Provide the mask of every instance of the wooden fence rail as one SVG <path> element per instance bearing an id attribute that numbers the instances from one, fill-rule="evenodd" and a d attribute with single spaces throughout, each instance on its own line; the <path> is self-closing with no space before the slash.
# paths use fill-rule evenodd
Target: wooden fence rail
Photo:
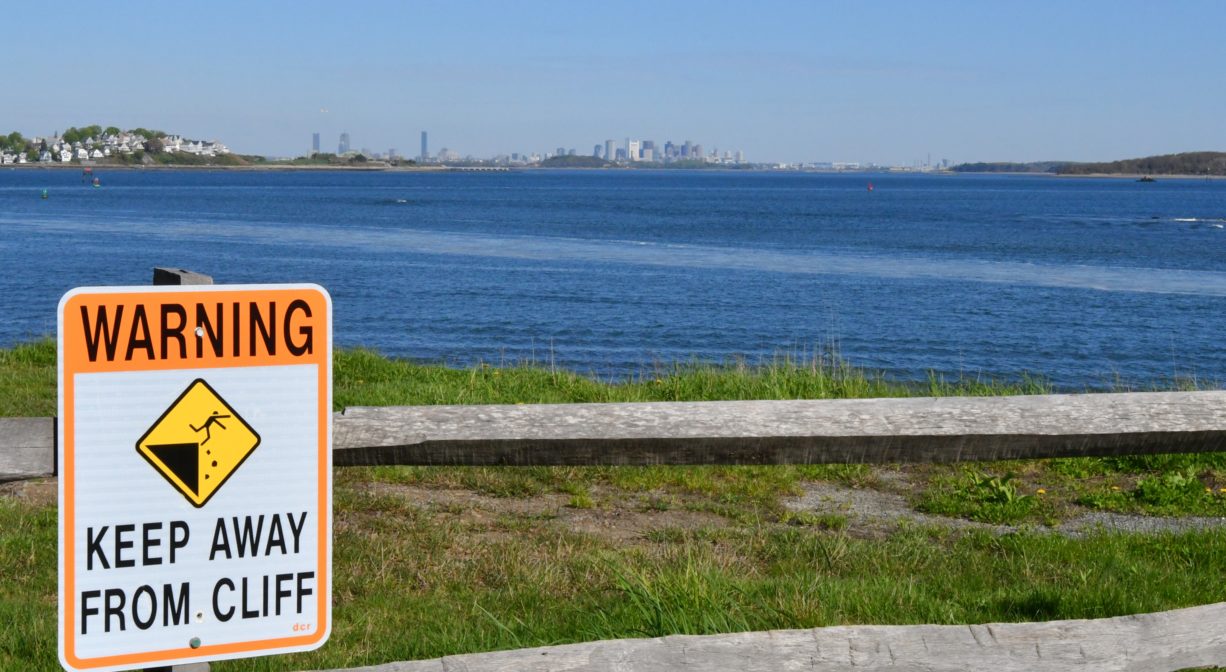
<path id="1" fill-rule="evenodd" d="M 370 666 L 347 672 L 492 672 L 508 670 L 519 672 L 615 672 L 698 671 L 775 672 L 781 670 L 804 670 L 808 672 L 1060 672 L 1164 672 L 1226 663 L 1226 603 L 1163 612 L 1101 619 L 967 625 L 849 626 L 697 636 L 677 635 L 667 637 L 601 641 L 558 646 L 450 656 L 444 658 Z"/>
<path id="2" fill-rule="evenodd" d="M 997 397 L 961 397 L 800 401 L 765 401 L 350 408 L 334 415 L 334 463 L 339 466 L 387 464 L 414 465 L 601 465 L 784 464 L 978 461 L 1003 459 L 1196 452 L 1226 449 L 1226 391 L 1201 391 Z M 0 481 L 51 475 L 54 469 L 54 422 L 52 418 L 0 418 Z"/>

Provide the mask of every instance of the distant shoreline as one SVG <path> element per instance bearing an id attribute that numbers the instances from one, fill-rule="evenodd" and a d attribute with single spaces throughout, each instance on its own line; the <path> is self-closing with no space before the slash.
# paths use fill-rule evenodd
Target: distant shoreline
<path id="1" fill-rule="evenodd" d="M 165 164 L 147 165 L 101 164 L 26 163 L 3 166 L 1 168 L 33 170 L 83 170 L 87 168 L 99 170 L 150 171 L 314 171 L 363 171 L 368 172 L 407 171 L 432 171 L 451 170 L 443 166 L 392 166 L 388 165 L 360 166 L 286 165 L 281 164 L 231 165 L 187 165 Z"/>
<path id="2" fill-rule="evenodd" d="M 300 165 L 278 164 L 230 165 L 199 165 L 159 164 L 148 165 L 100 164 L 27 163 L 6 165 L 0 168 L 31 170 L 82 170 L 87 169 L 115 171 L 212 171 L 265 172 L 333 171 L 356 172 L 482 172 L 482 168 L 489 172 L 530 170 L 585 171 L 633 171 L 674 172 L 670 169 L 623 167 L 553 167 L 531 166 L 498 166 L 480 167 L 429 165 L 394 166 L 385 164 L 369 165 Z M 856 171 L 830 171 L 807 169 L 756 169 L 711 167 L 691 170 L 707 172 L 769 173 L 793 173 L 855 175 L 892 175 L 945 177 L 963 175 L 994 175 L 1076 179 L 1101 178 L 1138 180 L 1143 177 L 1151 177 L 1155 180 L 1226 180 L 1225 175 L 1215 175 L 1120 173 L 1060 174 L 1045 172 L 985 171 L 936 171 L 926 172 Z"/>
<path id="3" fill-rule="evenodd" d="M 1226 175 L 1209 175 L 1177 174 L 1117 173 L 1062 174 L 1043 172 L 993 171 L 951 171 L 947 174 L 958 175 L 999 175 L 1070 179 L 1095 178 L 1127 179 L 1136 180 L 1145 177 L 1150 177 L 1157 181 L 1170 179 L 1179 180 L 1226 180 Z"/>

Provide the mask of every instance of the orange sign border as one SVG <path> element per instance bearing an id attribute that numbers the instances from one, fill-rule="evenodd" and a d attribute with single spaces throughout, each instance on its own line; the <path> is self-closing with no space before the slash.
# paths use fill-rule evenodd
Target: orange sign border
<path id="1" fill-rule="evenodd" d="M 323 287 L 313 284 L 287 284 L 283 285 L 210 285 L 171 287 L 87 287 L 72 289 L 61 298 L 57 311 L 58 425 L 57 473 L 59 477 L 58 571 L 59 575 L 58 646 L 60 661 L 65 667 L 76 670 L 128 669 L 156 664 L 178 664 L 313 650 L 326 642 L 331 633 L 332 453 L 332 299 Z M 87 302 L 98 302 L 108 299 L 129 305 L 138 302 L 160 305 L 165 297 L 185 300 L 192 295 L 203 295 L 214 301 L 241 300 L 245 301 L 306 299 L 313 308 L 322 308 L 322 319 L 312 316 L 311 320 L 323 323 L 310 355 L 290 359 L 283 355 L 245 358 L 228 363 L 224 357 L 190 366 L 181 361 L 150 361 L 88 366 L 89 372 L 171 370 L 205 371 L 211 369 L 316 363 L 319 394 L 316 420 L 321 429 L 316 453 L 319 479 L 317 536 L 319 540 L 316 572 L 319 594 L 315 626 L 309 634 L 244 642 L 176 648 L 80 659 L 76 654 L 75 600 L 71 598 L 75 588 L 75 512 L 75 375 L 89 358 L 81 349 L 85 337 L 74 334 L 65 341 L 66 312 Z"/>

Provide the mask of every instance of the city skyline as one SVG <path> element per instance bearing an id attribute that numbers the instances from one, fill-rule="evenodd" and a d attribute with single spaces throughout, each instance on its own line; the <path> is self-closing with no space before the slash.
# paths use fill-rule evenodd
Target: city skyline
<path id="1" fill-rule="evenodd" d="M 709 153 L 702 143 L 694 143 L 688 140 L 675 144 L 671 139 L 659 146 L 653 139 L 641 139 L 626 137 L 620 147 L 612 138 L 594 145 L 592 153 L 583 155 L 619 162 L 666 162 L 692 160 L 703 160 L 719 163 L 746 163 L 745 152 L 738 148 L 720 150 L 718 146 L 712 146 Z M 559 155 L 580 155 L 580 151 L 574 146 L 559 145 L 554 150 L 518 152 L 481 156 L 470 153 L 461 154 L 446 147 L 439 148 L 439 154 L 430 154 L 428 147 L 428 131 L 422 130 L 420 134 L 420 149 L 416 157 L 400 157 L 394 148 L 388 149 L 386 153 L 370 150 L 368 145 L 361 145 L 361 149 L 354 149 L 349 132 L 340 132 L 336 154 L 362 154 L 378 159 L 413 158 L 419 162 L 438 161 L 443 154 L 450 155 L 452 160 L 500 161 L 505 162 L 533 163 Z M 321 132 L 311 132 L 311 150 L 294 156 L 304 156 L 321 153 Z"/>
<path id="2" fill-rule="evenodd" d="M 1 57 L 12 93 L 6 100 L 5 124 L 32 136 L 90 122 L 162 128 L 191 137 L 221 139 L 240 153 L 298 156 L 313 131 L 331 140 L 348 131 L 357 146 L 414 147 L 422 127 L 461 155 L 490 156 L 557 147 L 592 147 L 608 138 L 703 138 L 769 163 L 835 160 L 908 165 L 932 155 L 963 161 L 1105 160 L 1186 151 L 1223 149 L 1226 139 L 1216 112 L 1226 107 L 1226 94 L 1205 72 L 1226 55 L 1217 27 L 1226 24 L 1226 4 L 1195 0 L 1173 4 L 1134 1 L 1068 3 L 1041 1 L 1019 5 L 967 2 L 832 4 L 772 1 L 758 6 L 705 2 L 585 4 L 462 2 L 434 5 L 373 2 L 355 7 L 308 1 L 288 12 L 282 8 L 223 0 L 209 5 L 209 32 L 155 31 L 142 40 L 65 41 L 32 60 L 11 49 Z M 199 6 L 138 3 L 124 5 L 126 12 L 154 11 L 163 25 L 197 25 Z M 71 7 L 55 2 L 9 8 L 12 25 L 38 25 Z M 340 46 L 338 29 L 359 29 Z"/>

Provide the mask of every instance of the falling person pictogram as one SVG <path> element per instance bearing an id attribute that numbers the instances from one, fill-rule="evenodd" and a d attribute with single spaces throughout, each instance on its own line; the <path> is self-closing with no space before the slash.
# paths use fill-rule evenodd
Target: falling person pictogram
<path id="1" fill-rule="evenodd" d="M 227 427 L 219 420 L 232 417 L 230 414 L 222 414 L 218 411 L 213 411 L 212 415 L 204 421 L 200 427 L 189 424 L 192 430 L 196 432 L 205 431 L 205 440 L 198 445 L 202 447 L 211 439 L 211 425 L 216 424 L 224 430 Z"/>

